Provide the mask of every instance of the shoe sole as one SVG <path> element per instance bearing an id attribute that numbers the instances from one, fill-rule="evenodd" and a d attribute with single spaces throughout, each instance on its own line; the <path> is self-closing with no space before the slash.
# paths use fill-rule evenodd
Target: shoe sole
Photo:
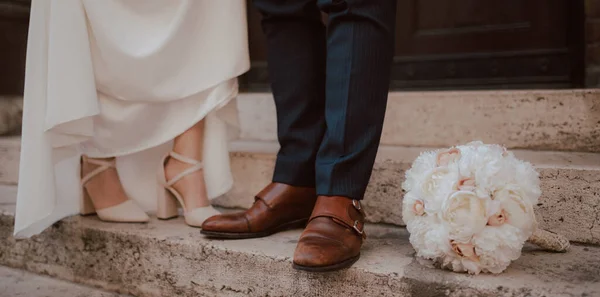
<path id="1" fill-rule="evenodd" d="M 266 237 L 276 233 L 293 229 L 300 229 L 305 227 L 307 223 L 308 219 L 302 219 L 283 224 L 274 228 L 260 232 L 250 233 L 236 233 L 224 232 L 201 230 L 200 233 L 210 238 L 219 239 L 245 239 Z"/>
<path id="2" fill-rule="evenodd" d="M 79 214 L 79 216 L 87 218 L 94 217 L 95 217 L 100 221 L 108 223 L 116 223 L 135 224 L 145 224 L 149 223 L 149 219 L 148 221 L 111 221 L 103 220 L 99 217 L 98 217 L 96 213 L 92 213 L 90 214 Z"/>
<path id="3" fill-rule="evenodd" d="M 352 266 L 355 262 L 357 262 L 360 257 L 360 253 L 357 256 L 350 258 L 339 263 L 327 266 L 311 267 L 313 266 L 304 266 L 293 263 L 293 268 L 297 270 L 311 272 L 329 272 L 336 271 L 348 268 Z"/>

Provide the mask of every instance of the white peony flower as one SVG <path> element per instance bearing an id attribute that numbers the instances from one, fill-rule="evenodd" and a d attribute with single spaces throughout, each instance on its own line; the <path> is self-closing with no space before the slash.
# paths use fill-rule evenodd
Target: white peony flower
<path id="1" fill-rule="evenodd" d="M 438 167 L 433 169 L 422 177 L 418 187 L 413 192 L 418 193 L 417 195 L 421 197 L 424 203 L 425 211 L 429 213 L 436 213 L 440 211 L 442 206 L 443 200 L 455 192 L 456 185 L 459 179 L 458 170 L 456 166 L 452 166 L 450 167 Z"/>
<path id="2" fill-rule="evenodd" d="M 494 200 L 499 202 L 506 216 L 506 223 L 518 228 L 523 231 L 525 238 L 531 236 L 537 227 L 537 223 L 533 209 L 533 205 L 523 196 L 522 192 L 511 187 L 495 192 Z"/>
<path id="3" fill-rule="evenodd" d="M 407 223 L 407 229 L 411 235 L 409 239 L 410 242 L 417 252 L 417 257 L 434 260 L 444 258 L 451 250 L 446 230 L 436 218 L 432 216 L 419 216 Z"/>
<path id="4" fill-rule="evenodd" d="M 405 191 L 410 191 L 417 187 L 424 175 L 432 170 L 437 167 L 436 162 L 437 151 L 432 151 L 430 152 L 425 152 L 421 153 L 413 163 L 410 169 L 406 171 L 405 176 L 405 180 L 402 186 Z"/>
<path id="5" fill-rule="evenodd" d="M 509 266 L 511 262 L 519 258 L 524 242 L 521 235 L 521 231 L 517 228 L 507 224 L 499 226 L 487 226 L 484 231 L 473 237 L 472 242 L 476 247 L 480 264 L 484 272 L 499 273 L 503 271 Z"/>
<path id="6" fill-rule="evenodd" d="M 541 195 L 540 183 L 539 174 L 533 167 L 530 163 L 519 160 L 513 157 L 513 165 L 515 168 L 515 182 L 517 186 L 523 194 L 524 198 L 528 199 L 531 204 L 534 205 L 538 203 L 539 198 Z"/>
<path id="7" fill-rule="evenodd" d="M 469 241 L 471 237 L 479 232 L 486 226 L 488 219 L 486 209 L 486 200 L 478 197 L 474 192 L 464 191 L 458 191 L 444 201 L 441 215 L 443 222 L 449 230 L 449 234 L 451 239 L 461 243 L 465 243 Z"/>
<path id="8" fill-rule="evenodd" d="M 442 182 L 446 179 L 446 175 L 450 174 L 450 169 L 442 167 L 438 167 L 429 171 L 426 176 L 420 184 L 420 189 L 422 194 L 426 197 L 435 197 L 437 193 L 436 193 L 440 187 Z"/>

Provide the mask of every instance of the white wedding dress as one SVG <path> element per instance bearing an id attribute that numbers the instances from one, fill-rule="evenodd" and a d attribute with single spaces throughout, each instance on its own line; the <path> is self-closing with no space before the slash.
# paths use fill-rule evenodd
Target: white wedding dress
<path id="1" fill-rule="evenodd" d="M 93 157 L 117 157 L 117 170 L 127 194 L 148 212 L 156 208 L 156 172 L 161 156 L 171 149 L 171 140 L 201 120 L 206 119 L 204 157 L 206 182 L 210 199 L 224 194 L 232 185 L 227 146 L 226 119 L 221 114 L 231 106 L 226 104 L 237 95 L 237 77 L 249 69 L 245 0 L 33 0 L 28 41 L 22 144 L 15 228 L 15 237 L 27 237 L 37 234 L 64 217 L 78 213 L 80 190 L 79 162 L 81 153 Z"/>

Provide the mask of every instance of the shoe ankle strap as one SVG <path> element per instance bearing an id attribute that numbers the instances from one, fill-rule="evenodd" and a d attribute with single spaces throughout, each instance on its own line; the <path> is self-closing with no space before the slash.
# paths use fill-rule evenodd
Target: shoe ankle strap
<path id="1" fill-rule="evenodd" d="M 85 186 L 86 183 L 94 177 L 104 171 L 111 168 L 115 168 L 116 166 L 115 159 L 110 160 L 110 161 L 95 159 L 90 158 L 85 155 L 81 157 L 82 162 L 99 166 L 81 178 L 81 183 L 80 181 L 81 186 Z"/>
<path id="2" fill-rule="evenodd" d="M 268 185 L 255 196 L 255 201 L 260 200 L 264 202 L 269 208 L 273 208 L 277 205 L 282 203 L 287 204 L 305 204 L 312 203 L 314 206 L 314 201 L 316 201 L 316 192 L 315 188 L 307 187 L 300 187 L 288 185 L 286 184 L 274 182 Z"/>
<path id="3" fill-rule="evenodd" d="M 166 186 L 172 186 L 184 177 L 192 173 L 200 170 L 204 167 L 202 162 L 182 155 L 171 151 L 169 154 L 169 156 L 181 162 L 188 164 L 193 166 L 188 168 L 181 172 L 171 179 L 166 182 Z M 164 160 L 166 161 L 166 156 Z"/>
<path id="4" fill-rule="evenodd" d="M 190 165 L 193 165 L 202 164 L 202 162 L 183 155 L 177 153 L 173 151 L 172 151 L 169 153 L 170 157 L 171 157 L 181 162 L 186 163 Z"/>
<path id="5" fill-rule="evenodd" d="M 354 231 L 364 239 L 366 238 L 366 234 L 364 231 L 364 211 L 359 201 L 344 197 L 336 196 L 319 196 L 316 203 L 312 214 L 309 220 L 309 222 L 318 217 L 327 217 L 333 219 L 333 221 L 346 227 Z"/>
<path id="6" fill-rule="evenodd" d="M 82 162 L 99 166 L 112 167 L 116 167 L 116 160 L 115 158 L 111 158 L 110 161 L 101 159 L 96 159 L 88 157 L 88 156 L 83 155 L 81 156 Z"/>

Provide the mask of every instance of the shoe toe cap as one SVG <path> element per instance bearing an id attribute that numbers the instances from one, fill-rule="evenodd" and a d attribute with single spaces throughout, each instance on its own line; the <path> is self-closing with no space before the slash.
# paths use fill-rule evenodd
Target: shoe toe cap
<path id="1" fill-rule="evenodd" d="M 245 217 L 238 214 L 222 214 L 213 216 L 205 220 L 201 226 L 204 231 L 212 232 L 233 233 L 239 233 L 248 232 L 249 230 L 248 222 Z"/>
<path id="2" fill-rule="evenodd" d="M 350 254 L 350 250 L 342 243 L 331 239 L 314 237 L 310 237 L 308 238 L 302 238 L 299 242 L 294 254 L 294 264 L 307 267 L 321 267 L 333 265 L 344 261 L 354 256 Z"/>
<path id="3" fill-rule="evenodd" d="M 133 202 L 133 201 L 129 200 L 115 206 L 110 207 L 103 209 L 97 210 L 97 214 L 100 219 L 104 221 L 115 222 L 122 222 L 139 223 L 148 222 L 150 219 L 148 215 L 138 206 Z"/>

